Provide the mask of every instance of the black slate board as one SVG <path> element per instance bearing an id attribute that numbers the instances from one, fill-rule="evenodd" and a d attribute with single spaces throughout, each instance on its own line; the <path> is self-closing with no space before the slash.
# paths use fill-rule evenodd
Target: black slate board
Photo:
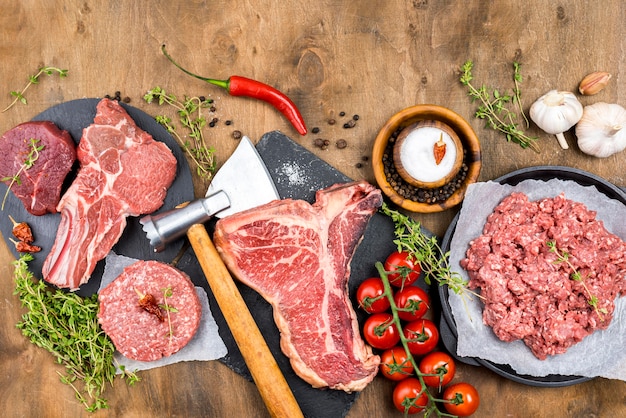
<path id="1" fill-rule="evenodd" d="M 60 214 L 48 214 L 41 216 L 33 216 L 25 210 L 23 204 L 10 192 L 3 210 L 0 214 L 0 229 L 4 238 L 15 257 L 19 257 L 14 245 L 8 240 L 12 237 L 12 224 L 8 217 L 9 214 L 18 222 L 26 221 L 31 227 L 36 240 L 34 244 L 42 247 L 42 251 L 34 255 L 34 260 L 29 263 L 29 268 L 35 276 L 40 278 L 42 265 L 53 244 L 60 219 Z M 139 127 L 151 134 L 155 140 L 164 142 L 172 151 L 178 162 L 176 177 L 168 192 L 163 205 L 157 212 L 171 209 L 182 202 L 193 200 L 193 182 L 187 161 L 181 149 L 170 135 L 153 117 L 138 109 L 122 103 L 123 107 L 135 121 Z M 89 98 L 70 101 L 54 106 L 37 115 L 33 120 L 46 120 L 54 122 L 58 127 L 69 132 L 75 143 L 79 142 L 84 128 L 92 124 L 96 113 L 96 105 L 101 100 Z M 139 218 L 129 217 L 127 226 L 118 243 L 112 249 L 118 254 L 138 259 L 170 262 L 182 248 L 183 240 L 173 243 L 163 252 L 155 254 L 139 224 Z M 104 260 L 97 264 L 89 282 L 80 287 L 76 293 L 88 297 L 97 291 L 104 268 Z M 67 188 L 76 174 L 76 167 L 68 176 L 63 191 Z M 0 194 L 4 196 L 7 186 L 0 182 Z"/>
<path id="2" fill-rule="evenodd" d="M 347 177 L 303 147 L 278 131 L 274 131 L 264 135 L 256 146 L 275 183 L 281 198 L 302 199 L 313 203 L 316 191 L 336 183 L 344 183 L 352 180 Z M 294 373 L 287 358 L 280 350 L 279 333 L 273 319 L 271 306 L 256 292 L 244 285 L 237 283 L 238 287 L 280 368 L 285 376 L 306 418 L 327 418 L 344 417 L 358 396 L 358 393 L 349 394 L 342 391 L 314 389 Z M 370 221 L 363 240 L 357 250 L 351 264 L 351 277 L 349 283 L 350 292 L 352 296 L 360 283 L 366 278 L 378 275 L 374 266 L 375 261 L 384 261 L 388 254 L 396 249 L 393 243 L 394 233 L 393 224 L 389 217 L 377 213 Z M 219 326 L 219 331 L 228 349 L 228 355 L 220 360 L 236 372 L 251 381 L 251 376 L 223 317 L 209 289 L 191 248 L 185 254 L 177 266 L 188 273 L 196 284 L 205 287 L 208 293 L 212 312 Z M 360 324 L 364 321 L 363 311 L 356 309 Z"/>

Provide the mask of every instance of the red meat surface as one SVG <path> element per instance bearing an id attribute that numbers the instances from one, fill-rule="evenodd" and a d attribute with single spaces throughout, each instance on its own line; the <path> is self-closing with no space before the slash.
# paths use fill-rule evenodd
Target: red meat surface
<path id="1" fill-rule="evenodd" d="M 151 135 L 139 128 L 118 102 L 104 98 L 98 105 L 94 123 L 85 129 L 77 150 L 80 168 L 76 178 L 61 199 L 58 208 L 61 213 L 61 219 L 54 244 L 44 263 L 42 271 L 45 280 L 59 287 L 74 289 L 87 282 L 97 263 L 107 255 L 123 233 L 127 216 L 137 216 L 155 211 L 162 205 L 168 189 L 175 177 L 177 163 L 173 154 L 165 144 L 154 140 Z"/>
<path id="2" fill-rule="evenodd" d="M 365 181 L 338 185 L 316 192 L 316 202 L 312 205 L 304 201 L 289 199 L 271 202 L 260 207 L 221 219 L 216 226 L 214 241 L 227 266 L 239 280 L 256 290 L 273 306 L 274 319 L 281 333 L 281 349 L 289 359 L 295 372 L 314 387 L 327 387 L 349 392 L 362 390 L 375 376 L 380 359 L 362 340 L 355 313 L 349 299 L 347 286 L 350 275 L 350 262 L 371 217 L 382 202 L 381 192 Z"/>

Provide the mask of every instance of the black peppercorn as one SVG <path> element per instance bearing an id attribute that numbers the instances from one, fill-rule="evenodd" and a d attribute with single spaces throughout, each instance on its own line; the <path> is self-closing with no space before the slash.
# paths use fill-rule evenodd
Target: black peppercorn
<path id="1" fill-rule="evenodd" d="M 237 130 L 236 130 L 234 131 L 233 131 L 232 135 L 234 139 L 240 139 L 242 138 L 242 134 L 241 131 Z"/>

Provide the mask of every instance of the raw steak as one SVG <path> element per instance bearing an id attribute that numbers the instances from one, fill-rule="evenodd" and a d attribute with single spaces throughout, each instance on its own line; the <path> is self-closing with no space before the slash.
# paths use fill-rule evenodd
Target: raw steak
<path id="1" fill-rule="evenodd" d="M 254 209 L 223 218 L 216 225 L 214 242 L 228 267 L 238 279 L 258 292 L 273 306 L 274 318 L 281 333 L 281 349 L 289 359 L 295 372 L 314 387 L 327 387 L 349 392 L 362 390 L 375 376 L 380 359 L 361 339 L 356 316 L 349 299 L 347 286 L 350 273 L 350 262 L 370 218 L 383 201 L 380 191 L 365 181 L 335 185 L 316 193 L 316 202 L 312 205 L 304 201 L 287 199 L 272 202 Z"/>
<path id="2" fill-rule="evenodd" d="M 47 213 L 56 213 L 60 197 L 63 181 L 71 169 L 76 157 L 75 144 L 68 132 L 60 129 L 53 123 L 49 121 L 35 121 L 23 123 L 6 132 L 0 140 L 0 178 L 9 178 L 5 183 L 10 189 L 22 202 L 26 210 L 32 214 L 38 216 Z M 35 163 L 29 168 L 22 168 L 31 153 Z M 17 175 L 19 180 L 13 182 L 10 179 Z M 43 147 L 40 151 L 34 150 Z M 30 142 L 34 139 L 35 143 Z"/>
<path id="3" fill-rule="evenodd" d="M 161 206 L 176 173 L 176 159 L 166 145 L 153 139 L 148 133 L 140 129 L 116 100 L 103 99 L 97 106 L 97 113 L 93 124 L 84 129 L 77 153 L 81 165 L 77 177 L 62 198 L 58 206 L 62 216 L 54 244 L 41 270 L 45 280 L 59 287 L 75 289 L 88 280 L 97 262 L 106 256 L 120 237 L 126 225 L 126 217 L 154 212 Z"/>
<path id="4" fill-rule="evenodd" d="M 155 261 L 138 261 L 125 268 L 123 273 L 101 291 L 98 296 L 100 305 L 98 319 L 105 333 L 110 337 L 118 351 L 127 358 L 140 361 L 153 361 L 176 353 L 192 339 L 200 325 L 201 315 L 201 306 L 193 284 L 186 274 L 167 264 Z M 141 307 L 139 301 L 148 294 L 154 299 L 154 305 L 158 315 Z M 169 312 L 162 308 L 167 302 Z"/>

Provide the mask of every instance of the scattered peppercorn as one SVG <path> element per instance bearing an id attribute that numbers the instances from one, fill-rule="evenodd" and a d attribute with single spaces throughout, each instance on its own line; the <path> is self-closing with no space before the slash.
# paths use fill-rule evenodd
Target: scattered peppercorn
<path id="1" fill-rule="evenodd" d="M 311 132 L 314 134 L 316 134 L 320 132 L 320 128 L 319 127 L 316 127 L 312 128 Z"/>
<path id="2" fill-rule="evenodd" d="M 359 120 L 359 118 L 360 118 L 358 114 L 354 114 L 356 115 L 353 115 L 352 119 L 355 121 Z"/>
<path id="3" fill-rule="evenodd" d="M 230 126 L 232 123 L 232 121 L 230 120 L 226 120 L 225 123 L 225 125 Z"/>
<path id="4" fill-rule="evenodd" d="M 360 163 L 356 163 L 355 166 L 357 168 L 362 168 L 363 166 L 363 164 L 359 162 Z"/>
<path id="5" fill-rule="evenodd" d="M 344 128 L 348 129 L 352 128 L 356 126 L 356 121 L 353 119 L 350 120 L 344 124 Z"/>
<path id="6" fill-rule="evenodd" d="M 342 110 L 339 114 L 339 116 L 343 117 L 344 116 L 347 114 L 343 111 Z"/>
<path id="7" fill-rule="evenodd" d="M 337 148 L 342 149 L 346 148 L 347 146 L 347 141 L 344 139 L 339 139 L 336 143 Z"/>
<path id="8" fill-rule="evenodd" d="M 328 120 L 328 124 L 330 125 L 334 125 L 336 123 L 335 119 L 332 118 Z"/>
<path id="9" fill-rule="evenodd" d="M 234 130 L 232 134 L 233 138 L 237 140 L 242 138 L 242 132 L 238 130 Z"/>
<path id="10" fill-rule="evenodd" d="M 369 161 L 369 156 L 362 156 L 361 160 L 365 162 Z"/>

